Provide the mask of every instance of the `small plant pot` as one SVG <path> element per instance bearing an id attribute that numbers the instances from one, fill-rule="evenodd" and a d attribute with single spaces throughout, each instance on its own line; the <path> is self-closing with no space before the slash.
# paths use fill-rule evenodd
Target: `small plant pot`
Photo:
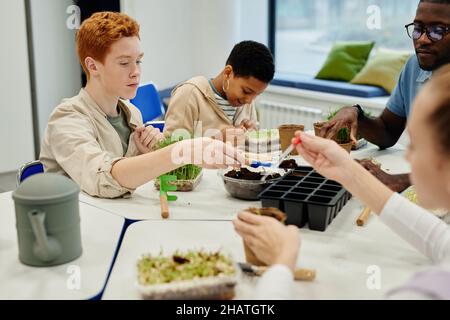
<path id="1" fill-rule="evenodd" d="M 203 174 L 201 171 L 194 180 L 177 180 L 170 183 L 177 187 L 176 191 L 185 192 L 193 191 L 198 185 L 200 182 Z M 160 184 L 159 179 L 155 179 L 155 188 L 160 191 Z"/>
<path id="2" fill-rule="evenodd" d="M 351 152 L 353 145 L 353 143 L 351 142 L 347 142 L 349 143 L 338 143 L 341 147 L 349 153 Z"/>
<path id="3" fill-rule="evenodd" d="M 273 218 L 279 221 L 284 224 L 286 220 L 286 214 L 278 209 L 274 207 L 268 208 L 250 208 L 246 210 L 258 215 L 268 216 Z M 244 249 L 245 254 L 247 263 L 257 266 L 266 266 L 266 264 L 259 259 L 257 257 L 245 241 L 243 241 Z"/>
<path id="4" fill-rule="evenodd" d="M 315 136 L 319 136 L 321 128 L 322 128 L 325 123 L 326 122 L 317 122 L 313 124 L 315 135 Z"/>
<path id="5" fill-rule="evenodd" d="M 279 126 L 278 131 L 279 129 L 280 142 L 281 150 L 284 151 L 291 145 L 291 142 L 294 137 L 296 131 L 304 131 L 304 125 L 287 124 Z M 295 149 L 291 152 L 291 155 L 296 155 L 298 154 Z"/>
<path id="6" fill-rule="evenodd" d="M 243 241 L 245 257 L 246 257 L 246 262 L 252 265 L 257 266 L 265 266 L 267 265 L 256 257 L 256 256 L 246 243 L 247 242 Z"/>

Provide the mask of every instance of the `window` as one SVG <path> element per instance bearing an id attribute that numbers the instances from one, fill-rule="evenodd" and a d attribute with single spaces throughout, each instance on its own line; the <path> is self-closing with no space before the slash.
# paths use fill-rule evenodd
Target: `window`
<path id="1" fill-rule="evenodd" d="M 406 35 L 404 25 L 413 21 L 419 0 L 282 0 L 271 0 L 271 28 L 270 32 L 272 49 L 275 54 L 277 74 L 300 74 L 315 76 L 320 69 L 335 41 L 364 41 L 371 40 L 376 42 L 376 47 L 413 51 L 413 45 L 411 39 Z"/>

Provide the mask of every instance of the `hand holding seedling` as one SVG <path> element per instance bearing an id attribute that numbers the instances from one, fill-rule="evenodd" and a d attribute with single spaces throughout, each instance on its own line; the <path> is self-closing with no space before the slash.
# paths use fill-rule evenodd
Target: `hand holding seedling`
<path id="1" fill-rule="evenodd" d="M 332 119 L 325 123 L 323 125 L 320 131 L 319 136 L 327 139 L 331 139 L 336 136 L 339 130 L 345 127 L 350 128 L 350 137 L 354 144 L 358 143 L 356 137 L 358 130 L 358 113 L 356 108 L 352 107 L 344 107 L 340 109 Z"/>
<path id="2" fill-rule="evenodd" d="M 244 119 L 239 125 L 238 128 L 243 129 L 247 131 L 257 130 L 258 129 L 258 125 L 257 123 L 253 121 L 248 119 Z"/>

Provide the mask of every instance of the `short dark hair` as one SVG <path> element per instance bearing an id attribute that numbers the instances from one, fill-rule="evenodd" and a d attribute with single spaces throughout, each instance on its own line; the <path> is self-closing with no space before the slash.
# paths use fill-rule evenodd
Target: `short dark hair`
<path id="1" fill-rule="evenodd" d="M 433 76 L 428 87 L 433 87 L 433 95 L 436 96 L 438 103 L 436 110 L 430 115 L 431 124 L 437 141 L 439 145 L 440 150 L 450 155 L 450 125 L 449 127 L 450 119 L 450 63 L 433 72 Z"/>
<path id="2" fill-rule="evenodd" d="M 271 82 L 274 76 L 275 69 L 273 56 L 269 49 L 263 44 L 253 41 L 242 41 L 234 46 L 227 60 L 226 64 L 232 66 L 234 74 L 239 77 L 249 77 L 251 76 L 263 82 L 267 83 Z"/>

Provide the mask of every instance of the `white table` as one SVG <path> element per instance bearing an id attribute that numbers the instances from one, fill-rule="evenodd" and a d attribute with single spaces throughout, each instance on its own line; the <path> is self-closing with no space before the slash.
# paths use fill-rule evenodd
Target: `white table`
<path id="1" fill-rule="evenodd" d="M 298 267 L 313 268 L 317 270 L 317 278 L 313 283 L 300 282 L 295 285 L 295 299 L 382 299 L 386 290 L 402 283 L 415 272 L 429 265 L 429 261 L 386 227 L 373 215 L 365 227 L 357 227 L 355 222 L 363 207 L 357 199 L 352 198 L 324 233 L 312 231 L 306 228 L 300 230 L 302 237 L 302 248 L 298 263 Z M 138 299 L 139 295 L 135 287 L 135 262 L 139 255 L 148 252 L 157 253 L 162 247 L 167 253 L 177 249 L 183 249 L 205 247 L 221 247 L 232 253 L 238 261 L 242 261 L 244 256 L 241 241 L 235 233 L 230 222 L 222 221 L 170 221 L 144 221 L 133 224 L 127 232 L 115 266 L 103 297 L 107 299 Z M 352 153 L 354 158 L 372 157 L 382 163 L 383 168 L 393 173 L 409 172 L 409 167 L 403 157 L 404 149 L 400 146 L 382 151 L 371 144 L 360 150 Z M 245 277 L 243 282 L 239 284 L 237 298 L 251 298 L 255 280 Z M 375 269 L 380 272 L 380 290 L 367 288 L 367 282 Z M 220 208 L 223 201 L 217 194 L 214 201 L 204 203 L 206 212 L 210 212 L 212 208 Z M 213 176 L 206 176 L 203 183 L 210 186 Z M 233 202 L 240 203 L 248 204 L 234 198 Z M 230 217 L 236 213 L 236 208 Z"/>
<path id="2" fill-rule="evenodd" d="M 241 239 L 234 231 L 231 221 L 176 221 L 168 220 L 166 221 L 142 221 L 132 224 L 128 229 L 126 233 L 114 267 L 111 276 L 104 293 L 103 299 L 139 299 L 139 295 L 135 287 L 136 279 L 136 272 L 135 267 L 137 260 L 141 254 L 148 253 L 158 254 L 161 249 L 166 253 L 171 253 L 178 249 L 185 250 L 194 248 L 212 250 L 219 248 L 223 248 L 235 258 L 241 262 L 244 256 Z"/>
<path id="3" fill-rule="evenodd" d="M 428 260 L 392 232 L 373 216 L 365 228 L 355 227 L 355 220 L 360 212 L 361 206 L 357 201 L 352 201 L 333 222 L 325 233 L 301 229 L 302 245 L 297 266 L 316 269 L 318 278 L 313 282 L 296 282 L 294 299 L 381 299 L 386 290 L 402 283 L 414 272 L 429 264 Z M 234 231 L 231 221 L 168 221 L 143 221 L 132 224 L 126 233 L 109 281 L 103 295 L 103 299 L 140 299 L 136 286 L 136 261 L 141 254 L 148 253 L 158 254 L 161 249 L 168 255 L 177 249 L 183 250 L 204 248 L 209 249 L 222 248 L 233 256 L 236 261 L 244 261 L 244 253 L 241 239 Z M 237 299 L 251 299 L 257 278 L 241 276 L 237 289 Z M 375 264 L 381 271 L 381 290 L 371 290 L 366 287 L 368 277 L 367 268 Z"/>
<path id="4" fill-rule="evenodd" d="M 175 220 L 222 220 L 229 221 L 240 211 L 249 207 L 260 206 L 260 201 L 245 201 L 232 198 L 226 191 L 222 180 L 218 175 L 216 170 L 203 170 L 203 176 L 199 185 L 191 192 L 175 192 L 169 193 L 179 196 L 175 202 L 169 202 L 170 219 Z M 85 203 L 132 220 L 161 220 L 160 210 L 159 193 L 154 187 L 154 182 L 151 181 L 136 190 L 132 197 L 127 199 L 103 199 L 90 196 L 84 193 L 80 193 L 80 201 Z M 392 173 L 400 173 L 409 172 L 409 166 L 403 158 L 404 148 L 399 145 L 389 149 L 381 151 L 374 145 L 369 144 L 360 150 L 352 152 L 352 157 L 360 159 L 373 156 L 377 160 L 382 163 L 384 169 Z M 300 157 L 295 157 L 299 164 L 307 165 Z"/>
<path id="5" fill-rule="evenodd" d="M 101 292 L 105 283 L 118 242 L 124 222 L 122 217 L 112 215 L 80 202 L 81 232 L 83 253 L 78 259 L 63 265 L 45 268 L 30 267 L 20 263 L 18 256 L 18 251 L 14 204 L 10 192 L 0 194 L 0 299 L 90 299 Z M 79 289 L 68 289 L 77 283 L 71 281 L 79 272 L 80 276 Z M 68 288 L 67 281 L 72 284 Z"/>
<path id="6" fill-rule="evenodd" d="M 227 192 L 223 184 L 223 180 L 219 177 L 216 170 L 203 170 L 203 176 L 199 185 L 192 192 L 168 192 L 177 196 L 177 200 L 169 203 L 170 219 L 177 220 L 231 220 L 237 212 L 252 206 L 256 206 L 260 205 L 260 201 L 242 201 L 232 198 Z M 102 199 L 90 196 L 86 194 L 80 194 L 80 201 L 132 220 L 161 220 L 161 213 L 159 197 L 159 191 L 155 189 L 153 180 L 143 186 L 137 189 L 131 198 L 125 199 L 121 198 L 117 199 Z"/>

